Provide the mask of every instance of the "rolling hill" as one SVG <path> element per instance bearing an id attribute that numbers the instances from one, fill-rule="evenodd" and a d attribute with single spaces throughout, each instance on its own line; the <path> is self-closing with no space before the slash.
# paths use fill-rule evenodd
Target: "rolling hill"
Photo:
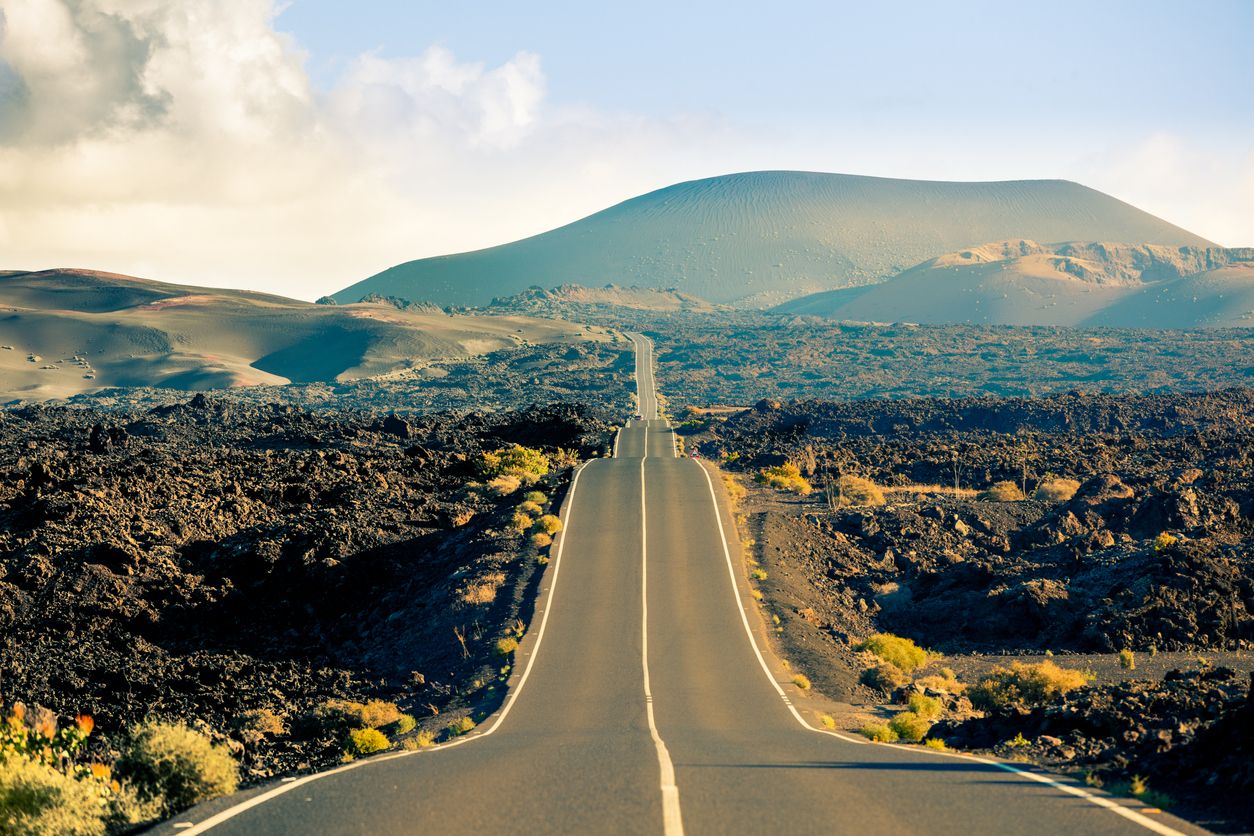
<path id="1" fill-rule="evenodd" d="M 1019 239 L 988 244 L 933 258 L 876 285 L 818 293 L 787 302 L 774 309 L 777 313 L 820 316 L 850 321 L 1174 328 L 1254 326 L 1254 250 L 1098 243 L 1041 244 Z"/>
<path id="2" fill-rule="evenodd" d="M 0 400 L 45 400 L 117 386 L 144 386 L 191 390 L 277 383 L 345 380 L 382 375 L 444 359 L 464 358 L 525 344 L 607 339 L 602 330 L 522 316 L 453 316 L 428 310 L 401 310 L 390 304 L 320 305 L 252 292 L 189 287 L 85 270 L 53 270 L 37 272 L 0 272 Z"/>
<path id="3" fill-rule="evenodd" d="M 477 251 L 417 260 L 398 265 L 334 294 L 339 302 L 355 302 L 371 292 L 448 305 L 486 305 L 495 297 L 511 296 L 534 286 L 621 284 L 671 289 L 717 303 L 734 302 L 762 307 L 808 293 L 875 282 L 933 256 L 990 241 L 1024 237 L 1040 241 L 1112 240 L 1209 247 L 1214 244 L 1100 192 L 1069 181 L 934 182 L 806 172 L 768 171 L 736 174 L 682 183 L 636 197 L 563 227 L 512 243 Z"/>

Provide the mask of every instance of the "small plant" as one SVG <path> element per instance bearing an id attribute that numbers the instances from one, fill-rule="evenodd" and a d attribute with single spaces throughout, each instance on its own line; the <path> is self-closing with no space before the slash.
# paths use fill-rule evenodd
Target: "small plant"
<path id="1" fill-rule="evenodd" d="M 873 742 L 888 743 L 895 743 L 899 739 L 897 732 L 892 729 L 888 724 L 880 723 L 871 723 L 861 727 L 858 732 Z"/>
<path id="2" fill-rule="evenodd" d="M 531 484 L 549 473 L 551 465 L 550 459 L 541 451 L 515 444 L 507 448 L 482 454 L 478 463 L 479 474 L 486 479 L 502 476 L 515 476 L 524 484 Z"/>
<path id="3" fill-rule="evenodd" d="M 538 516 L 543 513 L 543 509 L 541 505 L 537 503 L 524 501 L 517 508 L 518 511 L 525 514 Z"/>
<path id="4" fill-rule="evenodd" d="M 553 540 L 549 534 L 542 532 L 537 532 L 532 534 L 530 540 L 531 546 L 537 550 L 547 548 L 552 545 Z"/>
<path id="5" fill-rule="evenodd" d="M 133 729 L 117 764 L 118 774 L 135 784 L 141 797 L 153 801 L 160 800 L 162 813 L 168 816 L 208 800 L 234 792 L 238 785 L 238 766 L 224 746 L 216 746 L 205 736 L 180 723 L 148 721 Z"/>
<path id="6" fill-rule="evenodd" d="M 763 569 L 758 567 L 751 570 L 750 575 L 751 579 L 758 581 L 765 581 L 768 577 L 768 573 Z"/>
<path id="7" fill-rule="evenodd" d="M 1007 480 L 995 483 L 979 495 L 979 499 L 987 501 L 1006 502 L 1014 502 L 1023 501 L 1026 497 L 1020 488 L 1015 482 Z"/>
<path id="8" fill-rule="evenodd" d="M 791 462 L 786 462 L 780 465 L 762 469 L 756 477 L 759 482 L 775 489 L 805 495 L 810 494 L 813 490 L 811 484 L 802 476 L 799 468 Z"/>
<path id="9" fill-rule="evenodd" d="M 447 729 L 451 736 L 459 736 L 468 733 L 476 727 L 476 723 L 468 716 L 464 716 L 449 723 Z"/>
<path id="10" fill-rule="evenodd" d="M 908 709 L 922 719 L 931 721 L 940 718 L 944 707 L 939 699 L 916 693 L 910 695 L 908 702 Z"/>
<path id="11" fill-rule="evenodd" d="M 869 479 L 853 475 L 843 475 L 837 481 L 835 502 L 837 506 L 878 506 L 886 504 L 883 491 L 879 486 Z"/>
<path id="12" fill-rule="evenodd" d="M 18 756 L 0 758 L 0 834 L 34 834 L 52 836 L 59 834 L 93 836 L 105 833 L 104 812 L 99 787 L 90 782 L 77 780 L 45 763 Z"/>
<path id="13" fill-rule="evenodd" d="M 1094 678 L 1087 672 L 1061 668 L 1049 660 L 1036 664 L 1013 662 L 1009 667 L 1001 666 L 994 667 L 985 678 L 967 691 L 975 708 L 987 711 L 1006 711 L 1016 708 L 1029 708 L 1042 706 L 1067 693 L 1086 684 Z"/>
<path id="14" fill-rule="evenodd" d="M 546 504 L 548 500 L 547 496 L 542 492 L 535 489 L 524 494 L 523 498 L 525 502 L 535 503 L 540 506 L 542 506 Z"/>
<path id="15" fill-rule="evenodd" d="M 1154 552 L 1160 553 L 1170 548 L 1179 542 L 1179 538 L 1169 532 L 1162 532 L 1153 540 L 1152 545 Z"/>
<path id="16" fill-rule="evenodd" d="M 515 511 L 511 520 L 510 527 L 516 534 L 524 534 L 531 528 L 535 521 L 532 517 L 520 511 Z"/>
<path id="17" fill-rule="evenodd" d="M 505 575 L 500 572 L 492 572 L 479 577 L 475 582 L 468 585 L 461 595 L 463 602 L 470 604 L 488 604 L 494 602 L 498 590 L 505 580 Z"/>
<path id="18" fill-rule="evenodd" d="M 487 483 L 488 488 L 497 496 L 505 496 L 511 494 L 520 488 L 522 483 L 521 479 L 517 476 L 513 475 L 502 475 L 493 478 Z"/>
<path id="19" fill-rule="evenodd" d="M 1136 667 L 1135 655 L 1130 649 L 1124 648 L 1118 653 L 1120 668 L 1127 670 L 1134 670 Z"/>
<path id="20" fill-rule="evenodd" d="M 355 729 L 350 732 L 345 747 L 346 754 L 353 756 L 363 756 L 386 750 L 391 745 L 387 737 L 380 730 L 373 728 Z"/>
<path id="21" fill-rule="evenodd" d="M 832 730 L 836 728 L 835 720 L 830 715 L 822 714 L 818 716 L 818 718 L 821 724 L 825 729 Z"/>
<path id="22" fill-rule="evenodd" d="M 856 646 L 856 650 L 869 652 L 886 662 L 895 665 L 899 670 L 908 673 L 928 663 L 934 656 L 910 639 L 886 633 L 879 633 L 873 635 Z"/>
<path id="23" fill-rule="evenodd" d="M 563 525 L 559 517 L 551 514 L 547 514 L 540 517 L 536 522 L 536 527 L 542 532 L 551 536 L 562 530 Z"/>
<path id="24" fill-rule="evenodd" d="M 949 668 L 942 668 L 941 673 L 920 677 L 915 680 L 915 684 L 924 689 L 942 692 L 948 694 L 960 694 L 964 692 L 967 686 L 956 679 L 954 671 Z"/>
<path id="25" fill-rule="evenodd" d="M 862 683 L 872 688 L 883 691 L 890 691 L 909 682 L 909 676 L 896 666 L 888 662 L 883 662 L 862 672 L 860 679 Z"/>
<path id="26" fill-rule="evenodd" d="M 1022 748 L 1031 744 L 1020 732 L 1013 738 L 1005 741 L 1005 745 L 1010 748 L 1015 749 Z"/>
<path id="27" fill-rule="evenodd" d="M 812 686 L 811 682 L 804 674 L 795 674 L 792 679 L 793 684 L 804 691 L 809 691 Z"/>
<path id="28" fill-rule="evenodd" d="M 1073 479 L 1057 478 L 1051 478 L 1043 480 L 1034 491 L 1034 498 L 1039 501 L 1048 502 L 1064 502 L 1073 498 L 1080 486 L 1079 482 Z"/>
<path id="29" fill-rule="evenodd" d="M 929 738 L 923 741 L 924 747 L 930 749 L 938 751 L 949 751 L 949 748 L 943 739 L 937 738 Z"/>
<path id="30" fill-rule="evenodd" d="M 497 655 L 504 656 L 508 656 L 516 651 L 518 647 L 518 640 L 511 636 L 498 639 L 495 644 L 495 651 Z"/>
<path id="31" fill-rule="evenodd" d="M 417 725 L 417 720 L 411 715 L 403 713 L 393 726 L 393 730 L 396 735 L 406 735 L 415 729 Z"/>
<path id="32" fill-rule="evenodd" d="M 750 594 L 753 599 L 757 601 L 763 601 L 763 594 L 759 589 L 754 588 L 750 590 Z"/>
<path id="33" fill-rule="evenodd" d="M 241 729 L 275 737 L 283 736 L 287 731 L 286 725 L 281 717 L 269 709 L 259 709 L 242 712 L 235 724 Z"/>
<path id="34" fill-rule="evenodd" d="M 909 710 L 897 713 L 889 722 L 889 728 L 897 735 L 899 739 L 911 742 L 919 742 L 924 738 L 931 727 L 932 723 L 921 717 L 913 711 Z"/>

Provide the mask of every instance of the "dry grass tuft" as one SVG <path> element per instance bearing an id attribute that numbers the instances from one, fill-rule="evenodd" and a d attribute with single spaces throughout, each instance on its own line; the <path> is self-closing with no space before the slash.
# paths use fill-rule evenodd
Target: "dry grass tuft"
<path id="1" fill-rule="evenodd" d="M 462 595 L 463 602 L 477 605 L 488 604 L 494 602 L 498 590 L 505 580 L 505 575 L 499 571 L 483 575 L 475 582 L 467 586 Z"/>
<path id="2" fill-rule="evenodd" d="M 1052 502 L 1063 502 L 1071 500 L 1081 485 L 1077 480 L 1061 478 L 1051 478 L 1041 481 L 1034 493 L 1034 498 L 1039 501 Z"/>
<path id="3" fill-rule="evenodd" d="M 1024 501 L 1026 497 L 1018 485 L 1011 481 L 1005 480 L 996 483 L 980 494 L 979 498 L 986 501 L 1007 502 L 1013 502 Z"/>

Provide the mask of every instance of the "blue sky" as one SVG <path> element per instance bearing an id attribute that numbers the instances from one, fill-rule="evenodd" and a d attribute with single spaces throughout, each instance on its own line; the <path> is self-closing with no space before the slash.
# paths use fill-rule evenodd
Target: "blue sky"
<path id="1" fill-rule="evenodd" d="M 107 0 L 0 0 L 0 245 L 25 266 L 76 264 L 213 284 L 249 284 L 311 299 L 401 260 L 499 243 L 559 225 L 653 187 L 734 170 L 793 168 L 933 179 L 1068 178 L 1100 189 L 1226 245 L 1254 244 L 1254 2 L 848 3 L 746 3 L 402 2 L 395 0 L 172 0 L 120 12 Z M 38 47 L 47 42 L 75 44 L 54 54 Z"/>

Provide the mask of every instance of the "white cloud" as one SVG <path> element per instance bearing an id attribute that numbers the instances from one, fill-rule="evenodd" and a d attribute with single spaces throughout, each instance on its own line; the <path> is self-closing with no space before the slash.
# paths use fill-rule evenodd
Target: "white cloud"
<path id="1" fill-rule="evenodd" d="M 548 100 L 541 57 L 524 51 L 495 66 L 461 61 L 445 47 L 433 46 L 406 58 L 367 53 L 352 60 L 326 94 L 312 90 L 298 43 L 274 29 L 274 0 L 2 0 L 0 49 L 0 269 L 83 266 L 192 283 L 245 286 L 313 299 L 402 260 L 498 243 L 546 229 L 665 183 L 739 169 L 792 167 L 944 178 L 988 175 L 993 157 L 956 140 L 919 143 L 917 136 L 875 136 L 786 125 L 740 128 L 715 114 L 667 118 L 608 112 Z M 1075 168 L 1080 179 L 1225 243 L 1242 243 L 1254 223 L 1254 161 L 1245 152 L 1242 180 L 1232 178 L 1231 153 L 1212 165 L 1197 186 L 1198 153 L 1182 140 L 1178 149 L 1147 147 L 1139 160 L 1126 149 Z M 1153 170 L 1160 185 L 1148 188 L 1143 170 Z M 1003 158 L 998 176 L 1014 169 Z"/>

